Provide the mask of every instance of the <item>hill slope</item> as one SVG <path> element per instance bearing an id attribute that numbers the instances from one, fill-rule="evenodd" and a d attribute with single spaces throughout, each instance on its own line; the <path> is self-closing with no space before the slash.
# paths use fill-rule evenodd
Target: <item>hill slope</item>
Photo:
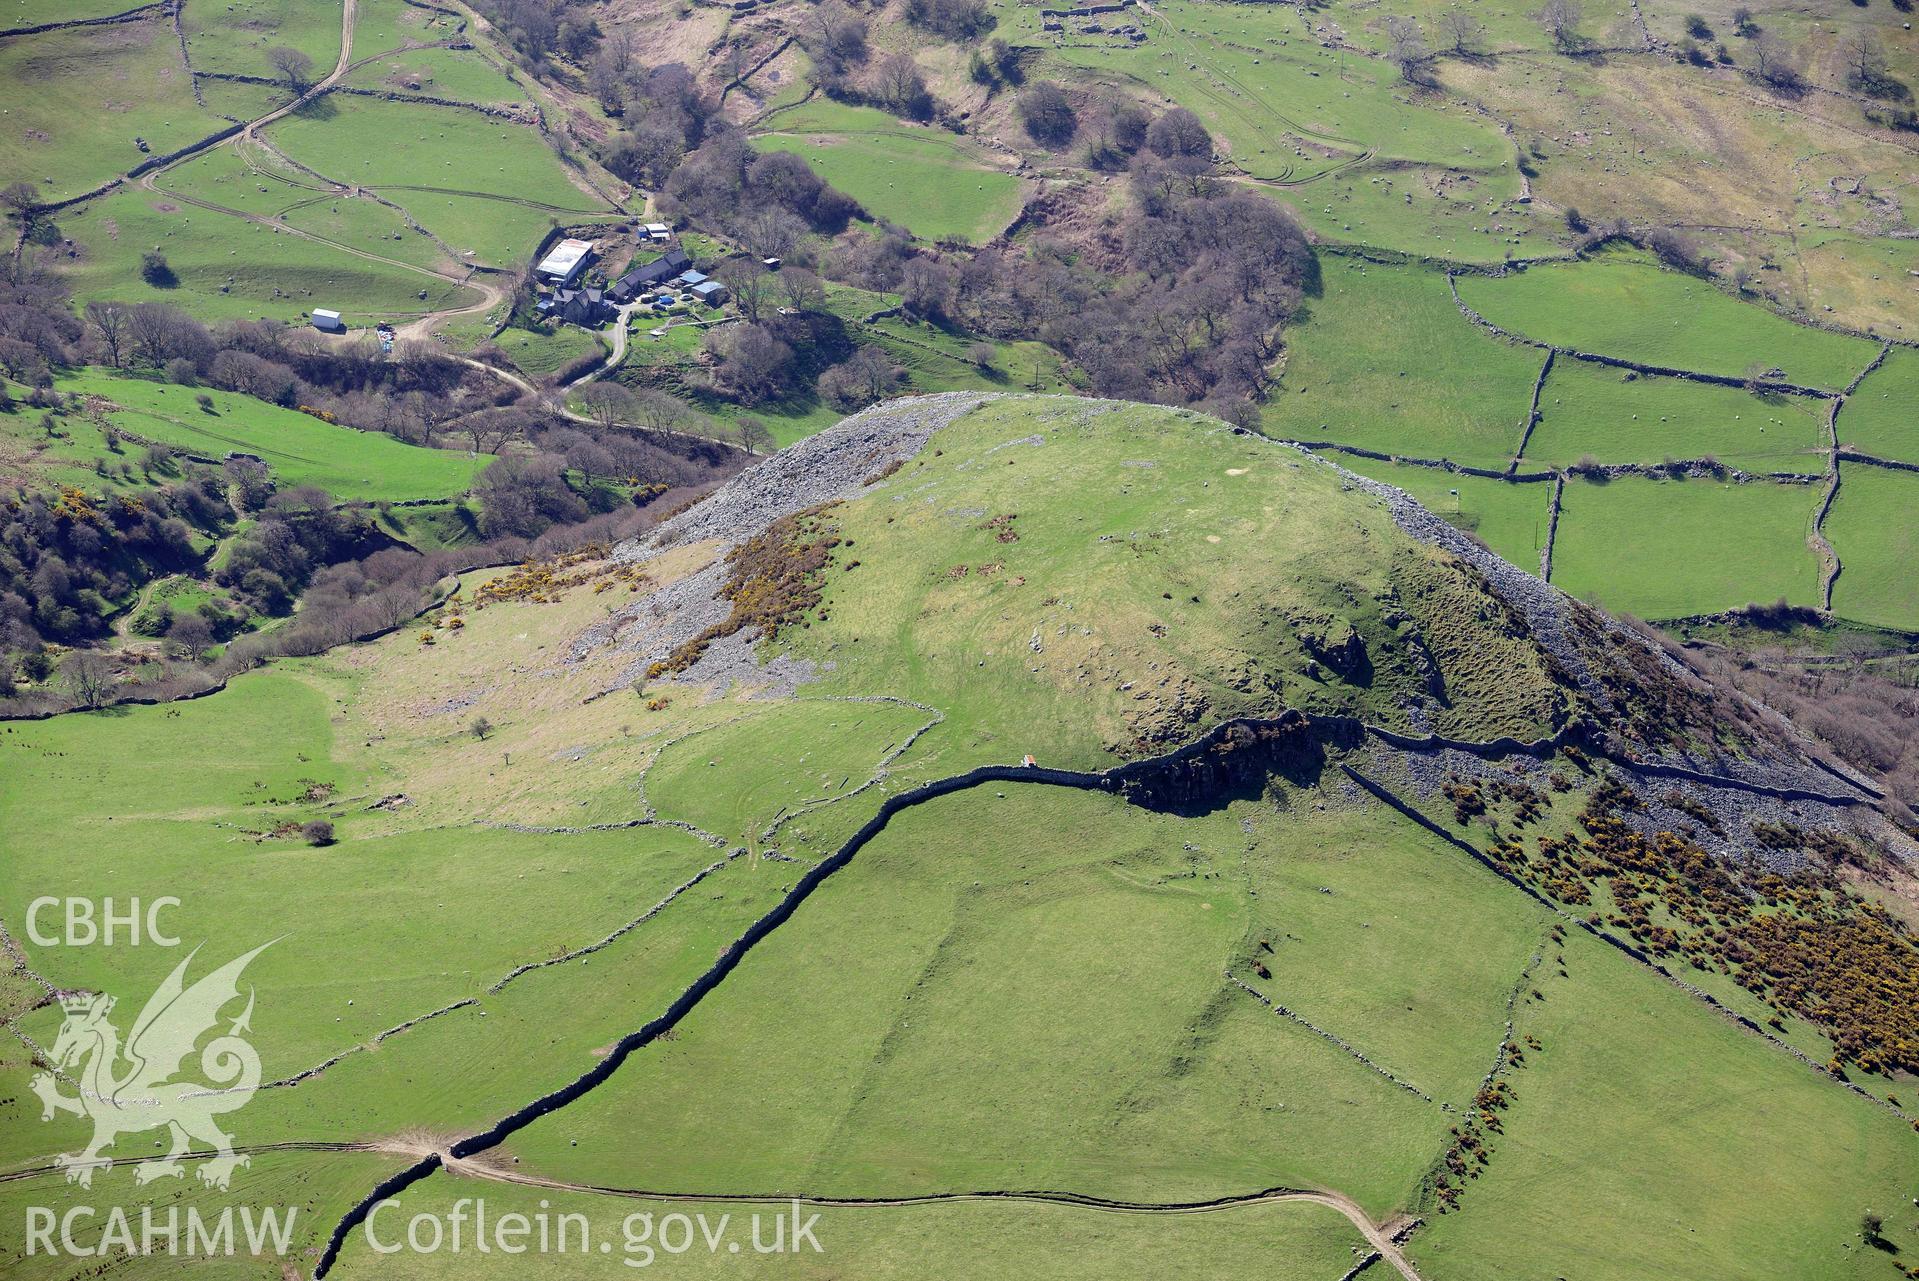
<path id="1" fill-rule="evenodd" d="M 248 675 L 199 702 L 26 725 L 0 740 L 0 918 L 17 921 L 30 898 L 115 873 L 116 892 L 178 895 L 177 932 L 239 945 L 287 934 L 257 965 L 256 1045 L 275 1084 L 234 1120 L 248 1145 L 303 1144 L 288 1177 L 327 1208 L 293 1243 L 334 1275 L 436 1276 L 445 1256 L 375 1256 L 337 1187 L 341 1144 L 410 1162 L 393 1188 L 410 1214 L 454 1197 L 442 1173 L 483 1180 L 496 1213 L 561 1199 L 595 1217 L 799 1194 L 819 1202 L 827 1261 L 853 1275 L 1003 1275 L 1001 1247 L 1050 1215 L 1025 1269 L 1069 1277 L 1124 1249 L 1104 1210 L 1177 1216 L 1191 1246 L 1139 1266 L 1195 1276 L 1286 1260 L 1313 1276 L 1370 1252 L 1427 1281 L 1493 1275 L 1888 1277 L 1858 1229 L 1870 1209 L 1889 1244 L 1919 1246 L 1907 1185 L 1919 1147 L 1898 1094 L 1919 1061 L 1911 936 L 1870 898 L 1910 887 L 1907 844 L 1875 811 L 1870 784 L 1841 777 L 1760 712 L 1718 692 L 1642 638 L 1501 562 L 1397 491 L 1196 414 L 1103 401 L 952 394 L 882 405 L 781 453 L 614 555 L 479 573 L 417 632 Z M 163 977 L 167 955 L 63 953 L 26 944 L 14 1012 L 23 1044 L 50 1045 L 60 1019 L 31 983 L 138 991 Z M 48 1160 L 85 1137 L 65 1119 L 6 1127 L 10 1200 L 74 1198 Z M 336 823 L 337 844 L 296 851 L 287 834 L 316 815 Z M 26 1054 L 0 1062 L 0 1096 L 28 1097 Z M 155 1195 L 113 1169 L 98 1176 L 123 1201 Z M 1571 1162 L 1588 1192 L 1539 1200 Z M 273 750 L 236 765 L 222 747 L 258 738 Z"/>

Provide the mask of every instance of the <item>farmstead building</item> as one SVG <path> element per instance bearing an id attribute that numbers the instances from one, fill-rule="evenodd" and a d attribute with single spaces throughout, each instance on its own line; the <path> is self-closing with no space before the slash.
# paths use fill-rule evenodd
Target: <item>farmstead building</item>
<path id="1" fill-rule="evenodd" d="M 587 264 L 593 253 L 593 245 L 589 242 L 573 239 L 566 239 L 559 242 L 536 267 L 536 273 L 555 287 L 563 287 L 571 284 Z"/>

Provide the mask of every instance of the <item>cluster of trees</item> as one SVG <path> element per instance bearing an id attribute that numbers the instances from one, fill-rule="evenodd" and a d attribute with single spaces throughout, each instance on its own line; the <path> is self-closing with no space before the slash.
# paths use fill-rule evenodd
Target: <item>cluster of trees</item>
<path id="1" fill-rule="evenodd" d="M 0 650 L 37 647 L 43 639 L 74 644 L 101 635 L 117 601 L 153 575 L 187 569 L 198 563 L 193 534 L 219 528 L 228 513 L 223 493 L 209 477 L 177 483 L 136 499 L 99 499 L 71 489 L 50 493 L 29 490 L 0 500 Z"/>
<path id="2" fill-rule="evenodd" d="M 1229 188 L 1214 177 L 1213 140 L 1193 113 L 1176 107 L 1152 119 L 1121 110 L 1088 113 L 1100 131 L 1097 146 L 1127 157 L 1134 199 L 1107 259 L 1093 263 L 1080 248 L 1042 233 L 1025 245 L 990 248 L 957 261 L 876 250 L 842 262 L 870 287 L 900 291 L 911 310 L 1001 339 L 1038 338 L 1073 358 L 1099 395 L 1194 405 L 1235 421 L 1250 421 L 1268 384 L 1267 368 L 1279 351 L 1279 329 L 1317 278 L 1314 259 L 1304 233 L 1275 201 Z"/>
<path id="3" fill-rule="evenodd" d="M 603 37 L 593 12 L 598 6 L 595 0 L 480 0 L 474 6 L 521 56 L 537 67 L 558 56 L 579 64 L 591 57 Z"/>
<path id="4" fill-rule="evenodd" d="M 873 58 L 865 20 L 842 0 L 818 0 L 805 16 L 798 38 L 814 63 L 813 79 L 823 93 L 843 101 L 875 104 L 909 118 L 929 119 L 938 107 L 913 57 L 900 51 Z M 981 34 L 992 26 L 992 17 L 977 0 L 909 0 L 909 21 L 943 35 L 947 26 L 957 31 L 972 28 L 971 35 Z"/>
<path id="5" fill-rule="evenodd" d="M 952 41 L 975 39 L 996 26 L 996 20 L 983 0 L 907 0 L 904 11 L 907 21 Z"/>
<path id="6" fill-rule="evenodd" d="M 758 153 L 736 129 L 717 132 L 680 162 L 663 186 L 666 211 L 729 235 L 760 257 L 786 257 L 808 231 L 831 235 L 842 231 L 851 220 L 865 216 L 860 204 L 820 179 L 801 157 L 785 152 Z"/>

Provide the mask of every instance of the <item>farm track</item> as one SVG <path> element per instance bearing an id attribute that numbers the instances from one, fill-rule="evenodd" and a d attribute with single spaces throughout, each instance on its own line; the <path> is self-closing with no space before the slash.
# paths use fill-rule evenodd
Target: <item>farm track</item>
<path id="1" fill-rule="evenodd" d="M 493 1163 L 454 1158 L 443 1162 L 448 1174 L 552 1190 L 675 1203 L 712 1202 L 731 1204 L 793 1204 L 830 1208 L 883 1209 L 971 1202 L 1020 1202 L 1058 1205 L 1104 1213 L 1140 1215 L 1186 1215 L 1212 1213 L 1287 1202 L 1302 1202 L 1322 1205 L 1340 1212 L 1380 1255 L 1392 1264 L 1407 1281 L 1421 1281 L 1391 1232 L 1394 1222 L 1375 1223 L 1354 1200 L 1334 1192 L 1280 1188 L 1199 1201 L 1154 1203 L 1116 1200 L 1066 1192 L 1011 1190 L 981 1190 L 888 1197 L 835 1197 L 806 1194 L 692 1193 L 662 1192 L 566 1182 L 503 1168 Z"/>
<path id="2" fill-rule="evenodd" d="M 476 278 L 498 269 L 469 266 L 464 275 L 377 254 L 288 224 L 275 215 L 254 214 L 158 185 L 162 174 L 223 144 L 232 143 L 237 153 L 251 142 L 331 187 L 332 191 L 312 188 L 320 199 L 329 195 L 360 196 L 398 211 L 411 226 L 422 226 L 403 206 L 374 194 L 375 189 L 336 182 L 278 152 L 260 131 L 334 90 L 349 73 L 404 49 L 389 50 L 354 59 L 353 36 L 358 14 L 358 0 L 343 0 L 340 50 L 332 71 L 291 100 L 251 120 L 211 135 L 155 163 L 150 161 L 91 190 L 45 207 L 50 211 L 78 206 L 133 180 L 141 189 L 305 240 L 360 259 L 479 292 L 475 303 L 431 311 L 408 322 L 409 337 L 424 337 L 445 320 L 492 311 L 508 298 L 507 286 Z M 548 214 L 593 214 L 615 211 L 614 201 L 589 184 L 590 193 L 608 202 L 609 210 L 582 210 L 493 193 L 397 184 L 389 189 L 475 197 L 513 203 Z M 193 72 L 179 18 L 185 0 L 165 0 L 105 19 L 79 20 L 54 27 L 96 25 L 104 21 L 130 21 L 150 11 L 165 9 L 173 21 L 181 47 L 181 62 L 199 99 L 198 79 Z M 261 171 L 262 175 L 293 187 L 302 186 L 283 175 Z M 454 256 L 444 242 L 434 235 L 434 243 Z M 0 32 L 0 38 L 25 31 Z M 288 210 L 312 202 L 300 201 Z M 437 10 L 459 16 L 454 10 Z"/>

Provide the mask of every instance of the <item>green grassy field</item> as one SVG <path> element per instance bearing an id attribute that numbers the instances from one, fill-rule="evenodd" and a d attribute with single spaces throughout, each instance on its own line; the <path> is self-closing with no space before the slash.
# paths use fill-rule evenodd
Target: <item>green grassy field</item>
<path id="1" fill-rule="evenodd" d="M 272 143 L 294 159 L 336 181 L 371 186 L 405 203 L 397 190 L 482 194 L 583 212 L 595 210 L 598 202 L 570 182 L 560 161 L 535 128 L 494 119 L 463 109 L 338 96 L 325 100 L 324 109 L 289 116 L 269 128 Z M 436 224 L 430 213 L 416 210 L 416 216 L 429 227 Z M 363 145 L 370 136 L 383 140 L 378 148 Z"/>
<path id="2" fill-rule="evenodd" d="M 427 9 L 408 4 L 403 0 L 359 0 L 354 35 L 355 60 L 410 46 L 451 39 L 462 29 L 463 19 L 455 12 Z"/>
<path id="3" fill-rule="evenodd" d="M 1323 261 L 1324 295 L 1308 300 L 1305 322 L 1291 331 L 1283 375 L 1264 410 L 1264 430 L 1270 435 L 1303 440 L 1327 440 L 1410 457 L 1441 458 L 1484 467 L 1503 467 L 1517 450 L 1542 355 L 1535 350 L 1491 338 L 1459 316 L 1442 273 L 1329 259 Z"/>
<path id="4" fill-rule="evenodd" d="M 1486 170 L 1394 167 L 1382 173 L 1360 166 L 1299 188 L 1274 192 L 1320 240 L 1338 244 L 1360 244 L 1461 262 L 1490 263 L 1517 256 L 1545 255 L 1559 251 L 1553 228 L 1516 199 L 1520 193 L 1517 171 L 1509 167 Z"/>
<path id="5" fill-rule="evenodd" d="M 1387 63 L 1320 47 L 1309 22 L 1290 9 L 1238 6 L 1227 9 L 1179 0 L 1154 5 L 1144 44 L 1069 45 L 1048 51 L 1048 59 L 1094 73 L 1129 79 L 1194 111 L 1229 148 L 1233 162 L 1255 177 L 1300 181 L 1338 169 L 1367 150 L 1384 159 L 1483 169 L 1508 162 L 1511 149 L 1491 124 L 1454 104 L 1415 102 Z M 1038 15 L 1016 8 L 1001 13 L 1012 33 L 1037 36 Z"/>
<path id="6" fill-rule="evenodd" d="M 400 211 L 372 200 L 323 197 L 287 210 L 281 217 L 286 224 L 358 250 L 440 271 L 457 271 L 463 264 L 453 261 L 430 236 L 416 229 Z"/>
<path id="7" fill-rule="evenodd" d="M 108 16 L 123 12 L 135 6 L 122 0 L 0 0 L 0 30 Z"/>
<path id="8" fill-rule="evenodd" d="M 1343 467 L 1404 489 L 1429 510 L 1479 538 L 1498 555 L 1528 572 L 1538 572 L 1540 550 L 1544 545 L 1551 484 L 1539 482 L 1515 483 L 1404 464 L 1386 463 L 1329 452 L 1327 458 Z"/>
<path id="9" fill-rule="evenodd" d="M 280 485 L 318 484 L 337 500 L 393 501 L 450 496 L 465 491 L 492 457 L 409 446 L 387 435 L 330 424 L 312 416 L 233 393 L 184 387 L 92 371 L 62 378 L 57 385 L 64 391 L 103 396 L 124 408 L 110 419 L 126 432 L 218 459 L 230 451 L 252 452 L 265 461 Z M 209 414 L 195 403 L 200 395 L 210 396 L 215 410 Z"/>
<path id="10" fill-rule="evenodd" d="M 373 61 L 351 73 L 343 82 L 349 86 L 488 104 L 525 103 L 527 95 L 497 67 L 473 51 L 435 48 L 398 51 Z M 362 38 L 356 34 L 356 47 Z"/>
<path id="11" fill-rule="evenodd" d="M 299 203 L 332 193 L 323 183 L 285 163 L 281 158 L 264 147 L 250 146 L 243 152 L 232 142 L 208 149 L 159 173 L 154 180 L 161 192 L 191 197 L 248 214 L 275 215 Z"/>
<path id="12" fill-rule="evenodd" d="M 1503 278 L 1461 276 L 1457 285 L 1462 298 L 1489 321 L 1509 331 L 1561 346 L 1663 366 L 1740 377 L 1754 361 L 1781 368 L 1789 381 L 1839 391 L 1872 360 L 1876 346 L 1869 341 L 1798 325 L 1758 305 L 1737 302 L 1712 284 L 1657 267 L 1640 254 L 1615 252 L 1575 264 L 1536 266 Z"/>
<path id="13" fill-rule="evenodd" d="M 9 93 L 5 129 L 0 131 L 0 172 L 31 183 L 47 202 L 78 195 L 139 164 L 146 156 L 134 141 L 144 137 L 153 154 L 168 152 L 215 132 L 226 123 L 197 107 L 171 26 L 158 17 L 149 21 L 50 32 L 13 39 L 0 46 L 0 84 L 35 87 L 31 93 Z"/>
<path id="14" fill-rule="evenodd" d="M 169 200 L 165 194 L 137 190 L 116 193 L 64 214 L 60 226 L 79 246 L 78 258 L 60 267 L 78 300 L 165 301 L 208 320 L 266 318 L 298 322 L 314 307 L 334 306 L 349 313 L 402 317 L 478 301 L 478 294 L 463 286 L 395 264 L 372 261 L 288 232 Z M 155 247 L 163 253 L 178 283 L 158 288 L 141 278 L 141 255 Z M 391 258 L 419 249 L 399 241 Z"/>
<path id="15" fill-rule="evenodd" d="M 400 206 L 447 244 L 461 261 L 512 270 L 530 268 L 537 244 L 556 224 L 580 221 L 581 215 L 555 212 L 507 199 L 390 188 L 379 193 Z"/>
<path id="16" fill-rule="evenodd" d="M 534 377 L 543 377 L 556 374 L 583 357 L 597 355 L 604 358 L 607 350 L 605 342 L 595 334 L 571 325 L 559 325 L 549 334 L 509 326 L 492 340 L 522 372 Z"/>
<path id="17" fill-rule="evenodd" d="M 941 131 L 907 124 L 877 110 L 811 101 L 773 116 L 753 138 L 757 148 L 801 154 L 822 178 L 862 203 L 873 214 L 904 226 L 915 235 L 928 240 L 953 239 L 981 243 L 1003 230 L 1017 214 L 1024 192 L 1020 179 L 992 165 L 986 153 Z"/>
<path id="18" fill-rule="evenodd" d="M 200 94 L 208 111 L 225 118 L 227 123 L 256 119 L 289 102 L 293 96 L 291 90 L 282 83 L 265 84 L 204 79 L 199 82 Z"/>
<path id="19" fill-rule="evenodd" d="M 1253 1205 L 1210 1214 L 1144 1215 L 1012 1201 L 970 1202 L 895 1207 L 806 1207 L 799 1218 L 820 1215 L 811 1235 L 820 1245 L 779 1254 L 753 1252 L 753 1215 L 758 1212 L 761 1244 L 771 1250 L 776 1216 L 792 1214 L 784 1205 L 635 1199 L 488 1184 L 483 1191 L 491 1208 L 586 1216 L 589 1256 L 606 1239 L 614 1257 L 688 1278 L 820 1278 L 849 1275 L 880 1281 L 901 1281 L 935 1275 L 955 1281 L 992 1281 L 1039 1267 L 1063 1281 L 1150 1281 L 1170 1277 L 1262 1276 L 1278 1281 L 1319 1281 L 1340 1276 L 1367 1248 L 1345 1219 L 1329 1207 L 1298 1203 Z M 431 1278 L 495 1275 L 543 1279 L 576 1277 L 585 1265 L 574 1255 L 487 1256 L 407 1253 L 378 1257 L 357 1233 L 334 1273 L 345 1281 L 372 1275 Z M 445 1214 L 473 1185 L 437 1178 L 406 1193 L 375 1224 L 378 1235 L 418 1213 Z M 713 1251 L 698 1234 L 690 1251 L 681 1246 L 671 1215 L 699 1216 L 720 1237 Z M 659 1245 L 662 1229 L 671 1249 Z"/>
<path id="20" fill-rule="evenodd" d="M 262 1009 L 255 1028 L 270 1078 L 298 1071 L 383 1029 L 492 981 L 512 966 L 603 934 L 633 915 L 628 879 L 651 858 L 660 861 L 653 899 L 705 860 L 697 843 L 674 832 L 645 840 L 608 832 L 557 842 L 475 827 L 458 833 L 396 824 L 349 802 L 378 777 L 367 760 L 333 738 L 328 698 L 298 678 L 276 672 L 252 677 L 216 700 L 116 717 L 68 718 L 8 739 L 6 919 L 23 919 L 27 898 L 44 893 L 177 895 L 182 934 L 230 957 L 280 934 L 287 937 L 255 962 L 262 990 L 306 994 Z M 153 985 L 181 958 L 156 947 L 135 955 L 89 948 L 42 958 L 79 984 Z M 342 839 L 324 850 L 271 832 L 283 820 L 334 813 Z M 480 933 L 455 927 L 460 916 L 485 898 L 521 902 L 513 920 Z M 369 971 L 357 920 L 382 932 L 386 963 Z M 82 838 L 121 854 L 75 862 L 70 852 Z M 243 760 L 226 750 L 236 740 L 255 745 Z M 330 789 L 330 800 L 303 800 L 313 789 Z M 22 1143 L 44 1144 L 45 1134 L 17 1134 Z M 33 1016 L 58 1023 L 57 1009 Z"/>
<path id="21" fill-rule="evenodd" d="M 1601 944 L 1574 930 L 1534 980 L 1540 995 L 1521 1000 L 1514 1029 L 1542 1044 L 1510 1078 L 1516 1102 L 1503 1116 L 1491 1163 L 1468 1187 L 1458 1211 L 1437 1217 L 1415 1236 L 1409 1250 L 1425 1276 L 1480 1281 L 1526 1276 L 1575 1276 L 1595 1281 L 1632 1281 L 1666 1272 L 1676 1258 L 1690 1277 L 1728 1281 L 1760 1274 L 1806 1278 L 1884 1278 L 1892 1263 L 1858 1239 L 1860 1218 L 1869 1209 L 1885 1215 L 1888 1239 L 1912 1241 L 1913 1134 L 1899 1118 L 1810 1074 L 1796 1061 L 1737 1030 Z"/>
<path id="22" fill-rule="evenodd" d="M 804 1187 L 822 1195 L 892 1196 L 1026 1186 L 1134 1200 L 1184 1200 L 1283 1186 L 1336 1187 L 1379 1214 L 1408 1201 L 1445 1115 L 1220 979 L 1256 928 L 1245 885 L 1294 853 L 1380 828 L 1267 823 L 1253 851 L 1235 813 L 1183 821 L 1147 814 L 1110 799 L 1028 786 L 951 797 L 902 815 L 668 1041 L 649 1047 L 578 1107 L 535 1124 L 509 1143 L 524 1167 L 593 1184 L 680 1191 Z M 1363 955 L 1338 949 L 1324 962 L 1302 945 L 1294 983 L 1325 982 L 1326 1019 L 1348 998 L 1393 1006 L 1408 1041 L 1436 1021 L 1466 1059 L 1490 1054 L 1505 994 L 1524 959 L 1508 948 L 1482 949 L 1468 976 L 1412 991 L 1381 992 Z M 1430 860 L 1434 851 L 1409 827 L 1410 848 L 1368 844 L 1373 872 Z M 1433 915 L 1403 914 L 1375 902 L 1386 952 L 1399 928 L 1430 938 Z M 1428 902 L 1492 887 L 1433 876 L 1420 887 Z M 1296 930 L 1310 939 L 1333 923 L 1300 912 Z M 1072 842 L 1034 842 L 1032 833 L 1073 831 Z M 617 1136 L 644 1132 L 653 1138 L 639 1148 Z"/>
<path id="23" fill-rule="evenodd" d="M 1673 618 L 1784 599 L 1798 605 L 1818 604 L 1818 562 L 1806 539 L 1822 490 L 1817 486 L 1756 482 L 1740 485 L 1701 480 L 1655 480 L 1634 476 L 1601 483 L 1575 478 L 1567 482 L 1554 550 L 1552 581 L 1572 595 L 1649 619 Z"/>
<path id="24" fill-rule="evenodd" d="M 931 719 L 925 711 L 905 705 L 804 700 L 744 714 L 668 745 L 646 773 L 647 798 L 665 817 L 689 821 L 732 842 L 752 843 L 770 823 L 834 801 L 867 784 L 888 756 Z M 798 753 L 766 752 L 767 743 L 795 743 Z"/>
<path id="25" fill-rule="evenodd" d="M 4 838 L 12 856 L 0 882 L 6 920 L 22 920 L 27 899 L 42 894 L 175 895 L 181 936 L 225 957 L 280 936 L 251 970 L 263 995 L 253 1029 L 269 1080 L 289 1075 L 369 1040 L 376 1032 L 484 990 L 514 967 L 598 940 L 658 901 L 716 855 L 693 837 L 667 829 L 542 836 L 465 823 L 449 829 L 426 821 L 427 810 L 374 811 L 370 803 L 401 788 L 429 796 L 430 776 L 409 777 L 416 756 L 347 740 L 330 723 L 342 705 L 361 703 L 354 673 L 323 662 L 247 676 L 215 699 L 123 715 L 65 718 L 6 739 Z M 391 1132 L 409 1117 L 468 1123 L 569 1071 L 565 1060 L 503 1064 L 483 1050 L 442 1068 L 473 1086 L 465 1103 L 420 1110 L 417 1087 L 446 1044 L 487 1045 L 488 1016 L 469 1009 L 461 1026 L 403 1038 L 307 1085 L 262 1094 L 252 1112 L 255 1136 Z M 112 948 L 45 952 L 35 959 L 77 983 L 136 994 L 152 987 L 180 955 L 149 947 L 136 955 Z M 553 975 L 525 986 L 532 999 L 491 1005 L 494 1020 L 554 1024 Z M 8 1128 L 3 1163 L 74 1139 L 72 1124 Z M 466 733 L 466 716 L 439 719 L 443 755 L 473 754 L 481 769 L 501 770 L 501 759 Z M 578 1015 L 592 1025 L 572 1049 L 582 1060 L 632 1015 L 618 999 Z M 278 829 L 318 813 L 334 818 L 339 843 L 318 850 Z M 750 886 L 737 886 L 716 902 L 718 929 L 738 929 L 736 904 L 751 903 Z M 483 904 L 507 908 L 514 920 L 477 931 L 460 924 Z M 642 994 L 648 971 L 622 971 L 602 957 L 608 980 Z M 49 1038 L 60 1017 L 56 1008 L 30 1015 L 30 1031 Z M 684 982 L 669 946 L 654 983 Z M 697 936 L 686 960 L 704 965 L 713 938 Z M 370 937 L 380 938 L 380 965 L 364 965 Z M 257 745 L 240 758 L 229 750 L 239 740 Z M 100 856 L 75 860 L 76 847 L 98 849 Z"/>
<path id="26" fill-rule="evenodd" d="M 279 74 L 269 59 L 268 50 L 291 46 L 311 59 L 310 79 L 317 79 L 332 71 L 340 52 L 341 6 L 331 0 L 231 0 L 217 10 L 209 6 L 190 6 L 181 13 L 189 57 L 197 71 L 274 77 Z"/>
<path id="27" fill-rule="evenodd" d="M 1913 517 L 1919 506 L 1919 475 L 1858 464 L 1841 464 L 1841 487 L 1824 529 L 1842 563 L 1842 573 L 1834 585 L 1833 606 L 1835 613 L 1854 620 L 1907 630 L 1919 630 L 1919 584 L 1913 571 L 1919 544 Z"/>
<path id="28" fill-rule="evenodd" d="M 1880 368 L 1869 375 L 1847 401 L 1837 422 L 1840 443 L 1873 455 L 1906 462 L 1919 462 L 1919 352 L 1895 348 Z"/>
<path id="29" fill-rule="evenodd" d="M 1655 377 L 1631 378 L 1618 370 L 1569 359 L 1557 361 L 1540 397 L 1542 417 L 1528 444 L 1522 468 L 1566 468 L 1588 456 L 1602 463 L 1659 463 L 1667 459 L 1692 460 L 1711 457 L 1731 467 L 1754 473 L 1786 472 L 1813 475 L 1825 472 L 1827 402 L 1805 397 L 1756 397 L 1740 389 Z"/>

